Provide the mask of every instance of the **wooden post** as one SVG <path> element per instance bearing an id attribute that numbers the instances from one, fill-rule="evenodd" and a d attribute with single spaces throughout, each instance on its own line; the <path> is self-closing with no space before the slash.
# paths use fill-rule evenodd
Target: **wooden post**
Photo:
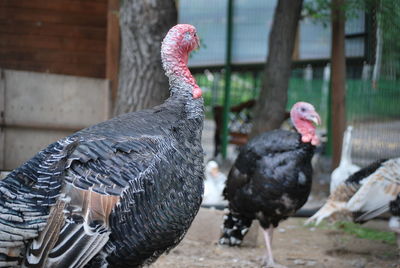
<path id="1" fill-rule="evenodd" d="M 346 73 L 345 50 L 345 15 L 343 6 L 345 0 L 332 0 L 332 44 L 331 59 L 332 63 L 331 82 L 331 94 L 332 138 L 333 155 L 332 156 L 332 168 L 336 168 L 339 164 L 340 161 L 342 141 L 346 123 L 345 106 L 345 85 Z"/>
<path id="2" fill-rule="evenodd" d="M 106 63 L 106 78 L 111 81 L 111 94 L 112 104 L 114 105 L 117 96 L 118 84 L 119 63 L 120 51 L 120 36 L 119 15 L 119 11 L 120 5 L 119 0 L 108 0 L 107 23 Z"/>
<path id="3" fill-rule="evenodd" d="M 223 112 L 222 133 L 222 155 L 225 160 L 227 156 L 227 151 L 229 135 L 228 125 L 229 123 L 230 99 L 231 81 L 231 65 L 232 47 L 233 25 L 233 0 L 228 0 L 227 23 L 226 49 L 225 70 L 225 77 L 224 100 Z"/>
<path id="4" fill-rule="evenodd" d="M 5 119 L 5 83 L 5 73 L 3 69 L 0 69 L 0 125 L 1 123 L 0 132 L 0 171 L 5 169 L 5 131 L 4 127 Z"/>

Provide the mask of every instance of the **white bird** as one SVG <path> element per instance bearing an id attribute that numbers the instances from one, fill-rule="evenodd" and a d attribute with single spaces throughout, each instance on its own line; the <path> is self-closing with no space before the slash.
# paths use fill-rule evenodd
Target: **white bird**
<path id="1" fill-rule="evenodd" d="M 222 192 L 225 186 L 226 175 L 219 171 L 219 165 L 214 161 L 209 161 L 206 166 L 205 171 L 204 191 L 204 195 L 202 204 L 211 206 L 220 205 L 226 205 L 227 201 L 223 199 Z"/>
<path id="2" fill-rule="evenodd" d="M 400 158 L 377 161 L 353 174 L 343 183 L 338 186 L 330 195 L 325 205 L 316 213 L 306 221 L 306 224 L 313 223 L 319 224 L 324 218 L 335 218 L 336 215 L 352 214 L 354 222 L 364 222 L 389 211 L 389 203 L 396 198 L 400 191 Z"/>
<path id="3" fill-rule="evenodd" d="M 351 155 L 351 133 L 353 128 L 352 126 L 348 126 L 344 134 L 342 148 L 341 158 L 339 166 L 333 171 L 331 175 L 330 192 L 331 193 L 342 183 L 351 175 L 361 169 L 359 166 L 352 164 Z"/>

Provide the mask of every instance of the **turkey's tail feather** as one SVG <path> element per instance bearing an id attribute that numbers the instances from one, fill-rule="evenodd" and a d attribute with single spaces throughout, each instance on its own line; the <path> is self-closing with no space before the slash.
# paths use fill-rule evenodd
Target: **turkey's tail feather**
<path id="1" fill-rule="evenodd" d="M 351 199 L 351 198 L 360 186 L 355 183 L 343 183 L 339 185 L 329 197 L 327 202 L 325 203 L 323 207 L 318 210 L 313 216 L 306 220 L 305 225 L 314 224 L 319 225 L 323 220 L 327 218 L 331 218 L 335 216 L 339 216 L 339 217 L 347 215 L 349 212 L 346 207 L 347 201 Z"/>
<path id="2" fill-rule="evenodd" d="M 3 253 L 0 253 L 0 267 L 19 267 L 20 265 L 20 259 L 16 257 L 9 256 Z"/>
<path id="3" fill-rule="evenodd" d="M 327 202 L 319 211 L 306 221 L 306 224 L 315 223 L 318 225 L 322 220 L 336 214 L 355 213 L 356 219 L 352 218 L 357 222 L 364 222 L 373 218 L 389 210 L 389 202 L 395 199 L 400 192 L 400 157 L 388 160 L 382 160 L 375 162 L 349 177 L 345 182 L 338 186 L 330 196 Z"/>
<path id="4" fill-rule="evenodd" d="M 248 231 L 251 225 L 252 220 L 237 213 L 229 211 L 224 217 L 224 222 L 222 228 L 222 232 L 221 237 L 219 240 L 219 244 L 233 246 L 237 246 L 241 245 L 244 237 Z"/>
<path id="5" fill-rule="evenodd" d="M 345 209 L 346 202 L 332 201 L 328 201 L 323 207 L 316 212 L 313 216 L 309 218 L 305 221 L 305 225 L 313 224 L 318 225 L 325 219 L 334 217 L 334 215 L 338 216 L 341 212 L 343 215 L 349 212 Z"/>
<path id="6" fill-rule="evenodd" d="M 372 219 L 388 211 L 389 209 L 389 204 L 388 204 L 375 208 L 360 215 L 357 215 L 357 213 L 355 213 L 357 216 L 355 220 L 353 220 L 357 223 L 363 223 Z"/>

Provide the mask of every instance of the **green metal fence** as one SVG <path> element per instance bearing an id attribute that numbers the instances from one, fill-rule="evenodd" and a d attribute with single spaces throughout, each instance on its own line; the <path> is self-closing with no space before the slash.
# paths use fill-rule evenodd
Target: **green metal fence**
<path id="1" fill-rule="evenodd" d="M 400 25 L 400 2 L 385 0 L 372 9 L 360 9 L 358 15 L 346 22 L 346 54 L 348 58 L 347 66 L 346 99 L 346 115 L 347 125 L 353 125 L 353 153 L 356 163 L 364 165 L 379 158 L 400 157 L 400 46 L 398 30 Z M 329 74 L 325 75 L 323 65 L 329 62 L 330 47 L 326 45 L 330 42 L 330 31 L 326 32 L 326 28 L 315 25 L 306 18 L 299 23 L 299 48 L 300 58 L 294 63 L 297 67 L 293 70 L 289 85 L 287 110 L 297 101 L 306 101 L 312 103 L 321 115 L 323 121 L 322 132 L 326 132 L 329 113 Z M 225 11 L 229 0 L 220 2 L 220 14 L 211 18 L 207 17 L 197 9 L 185 17 L 183 12 L 193 6 L 193 1 L 182 1 L 187 5 L 180 12 L 182 21 L 199 25 L 199 33 L 205 33 L 205 44 L 209 43 L 209 48 L 198 54 L 194 66 L 198 70 L 210 68 L 203 64 L 205 60 L 212 61 L 210 65 L 213 71 L 206 70 L 196 74 L 196 79 L 203 90 L 207 118 L 213 118 L 212 107 L 224 104 L 225 75 L 223 70 L 224 64 L 223 58 L 228 38 L 224 41 L 227 21 Z M 256 52 L 254 44 L 261 37 L 257 34 L 248 39 L 247 35 L 257 30 L 261 33 L 265 24 L 252 19 L 261 17 L 256 6 L 238 6 L 234 14 L 238 33 L 232 35 L 238 39 L 234 49 L 232 69 L 236 70 L 240 69 L 252 71 L 235 71 L 231 73 L 230 105 L 233 106 L 251 99 L 257 99 L 262 81 L 262 68 L 260 62 L 253 62 L 253 65 L 244 64 L 238 59 L 242 52 Z M 204 4 L 204 8 L 212 8 L 207 1 L 199 0 L 194 2 Z M 268 13 L 264 1 L 255 1 L 265 8 L 264 13 Z M 314 68 L 314 74 L 306 75 L 308 67 Z M 241 12 L 240 7 L 246 7 L 247 12 Z M 200 58 L 203 53 L 210 57 Z M 244 46 L 242 42 L 252 40 Z M 209 56 L 206 51 L 213 51 Z M 258 55 L 257 59 L 266 58 Z M 216 57 L 219 62 L 213 62 Z M 217 66 L 222 69 L 216 71 Z M 260 64 L 257 68 L 255 63 Z"/>
<path id="2" fill-rule="evenodd" d="M 389 119 L 395 117 L 400 117 L 400 81 L 379 80 L 374 87 L 372 81 L 368 81 L 352 79 L 347 79 L 346 99 L 347 121 L 354 122 L 361 120 L 374 119 Z M 289 83 L 287 108 L 289 109 L 296 101 L 306 101 L 312 103 L 320 113 L 322 118 L 326 120 L 328 104 L 328 86 L 327 82 L 321 79 L 305 80 L 301 78 L 291 78 Z M 261 83 L 261 74 L 257 72 L 232 73 L 231 96 L 231 105 L 233 106 L 251 99 L 257 99 Z M 212 107 L 216 105 L 223 105 L 223 92 L 225 80 L 223 78 L 223 72 L 212 72 L 206 71 L 206 74 L 197 74 L 196 77 L 198 83 L 204 92 L 203 97 L 204 97 L 207 115 L 211 116 Z"/>
<path id="3" fill-rule="evenodd" d="M 400 156 L 400 81 L 382 79 L 374 83 L 369 79 L 348 79 L 346 86 L 346 110 L 347 124 L 354 126 L 353 154 L 357 157 L 355 161 L 362 165 L 379 158 Z M 321 78 L 309 80 L 299 77 L 302 70 L 295 70 L 289 84 L 287 110 L 297 101 L 306 101 L 312 103 L 320 114 L 323 121 L 321 132 L 326 133 L 327 126 L 329 82 Z M 231 105 L 234 106 L 251 99 L 257 99 L 260 88 L 262 75 L 261 71 L 232 72 L 231 89 Z M 197 83 L 203 88 L 207 118 L 212 118 L 212 108 L 217 105 L 223 105 L 224 81 L 223 71 L 206 72 L 196 75 Z"/>

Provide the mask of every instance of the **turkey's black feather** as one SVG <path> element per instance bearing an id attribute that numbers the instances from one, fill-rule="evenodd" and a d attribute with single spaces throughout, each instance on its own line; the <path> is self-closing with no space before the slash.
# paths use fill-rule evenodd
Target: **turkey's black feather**
<path id="1" fill-rule="evenodd" d="M 383 165 L 381 164 L 385 162 L 389 159 L 380 159 L 361 169 L 350 176 L 345 180 L 345 183 L 348 184 L 360 185 L 360 182 L 367 177 L 373 173 L 379 168 Z"/>
<path id="2" fill-rule="evenodd" d="M 400 216 L 400 194 L 398 194 L 396 199 L 392 201 L 389 203 L 389 207 L 390 213 L 394 216 Z"/>
<path id="3" fill-rule="evenodd" d="M 123 115 L 80 131 L 51 145 L 8 176 L 0 184 L 0 265 L 11 266 L 23 263 L 30 266 L 39 266 L 43 264 L 60 267 L 81 266 L 93 259 L 88 265 L 106 264 L 113 266 L 135 267 L 152 261 L 166 250 L 176 245 L 183 237 L 199 208 L 203 189 L 203 153 L 200 142 L 203 117 L 202 99 L 193 99 L 189 90 L 187 94 L 176 94 L 156 108 Z M 108 220 L 97 216 L 95 209 L 86 216 L 87 207 L 82 207 L 79 197 L 83 193 L 93 193 L 94 197 L 117 197 L 110 202 L 117 205 L 109 210 Z M 65 215 L 65 223 L 55 241 L 50 237 L 38 238 L 48 223 L 49 214 L 57 202 L 61 202 Z M 31 244 L 34 239 L 45 240 L 49 247 L 48 252 L 41 250 L 41 243 Z M 72 234 L 63 232 L 69 228 L 75 230 Z M 84 227 L 91 229 L 92 235 L 84 231 Z"/>
<path id="4" fill-rule="evenodd" d="M 312 175 L 311 159 L 313 155 L 315 147 L 308 143 L 302 143 L 299 133 L 281 130 L 276 130 L 261 134 L 253 139 L 241 149 L 239 154 L 228 176 L 224 193 L 225 198 L 229 201 L 229 206 L 230 212 L 234 217 L 239 218 L 244 222 L 243 219 L 258 219 L 263 228 L 267 228 L 271 225 L 276 227 L 281 220 L 285 219 L 299 209 L 306 201 L 310 192 Z M 222 238 L 230 239 L 232 232 L 231 228 L 225 226 L 224 234 Z M 230 240 L 241 239 L 238 237 Z M 226 218 L 229 219 L 230 215 Z"/>
<path id="5" fill-rule="evenodd" d="M 195 27 L 181 23 L 170 30 L 162 43 L 161 53 L 162 63 L 170 84 L 170 98 L 163 104 L 151 109 L 125 114 L 82 130 L 52 144 L 14 171 L 0 183 L 0 267 L 21 266 L 40 267 L 137 267 L 155 260 L 160 254 L 174 246 L 182 239 L 200 206 L 203 189 L 203 153 L 200 142 L 204 113 L 200 90 L 186 65 L 187 56 L 199 43 Z"/>

